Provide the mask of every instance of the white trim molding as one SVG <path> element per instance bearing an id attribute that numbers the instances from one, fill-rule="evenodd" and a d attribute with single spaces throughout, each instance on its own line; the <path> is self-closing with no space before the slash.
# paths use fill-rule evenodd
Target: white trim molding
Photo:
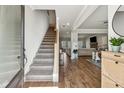
<path id="1" fill-rule="evenodd" d="M 76 29 L 75 31 L 79 33 L 86 34 L 107 34 L 108 33 L 108 29 Z"/>

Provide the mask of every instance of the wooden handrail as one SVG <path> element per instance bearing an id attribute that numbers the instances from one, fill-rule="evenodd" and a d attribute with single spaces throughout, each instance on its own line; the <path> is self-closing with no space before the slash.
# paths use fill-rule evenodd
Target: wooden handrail
<path id="1" fill-rule="evenodd" d="M 54 61 L 53 74 L 53 82 L 59 82 L 59 31 L 56 31 L 56 40 L 54 46 Z"/>

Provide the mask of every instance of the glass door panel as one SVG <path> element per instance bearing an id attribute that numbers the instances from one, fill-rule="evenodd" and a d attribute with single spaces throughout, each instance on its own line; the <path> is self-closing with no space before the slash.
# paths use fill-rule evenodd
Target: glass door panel
<path id="1" fill-rule="evenodd" d="M 19 72 L 23 69 L 22 59 L 21 61 L 22 56 L 23 56 L 21 52 L 22 50 L 22 28 L 21 11 L 21 6 L 11 5 L 1 5 L 0 8 L 0 87 L 6 87 L 11 86 L 16 87 L 16 84 L 17 82 L 14 81 L 15 77 L 18 76 Z M 15 82 L 14 85 L 12 85 L 14 83 L 11 82 L 14 82 Z M 12 83 L 12 84 L 9 84 L 11 83 Z"/>

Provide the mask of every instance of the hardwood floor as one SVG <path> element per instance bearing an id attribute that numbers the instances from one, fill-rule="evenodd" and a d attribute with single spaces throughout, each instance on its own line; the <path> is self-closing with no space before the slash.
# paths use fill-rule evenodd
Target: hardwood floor
<path id="1" fill-rule="evenodd" d="M 64 59 L 64 66 L 60 66 L 60 82 L 57 84 L 50 82 L 26 82 L 24 85 L 24 87 L 55 87 L 57 86 L 61 88 L 100 88 L 101 86 L 101 69 L 98 67 L 97 67 L 91 63 L 90 63 L 86 60 L 90 58 L 91 57 L 79 57 L 77 61 L 78 62 L 71 62 L 70 58 L 67 55 Z"/>
<path id="2" fill-rule="evenodd" d="M 77 62 L 73 62 L 73 63 L 70 61 L 68 61 L 67 65 L 66 63 L 65 72 L 64 70 L 65 74 L 64 78 L 65 84 L 64 86 L 68 88 L 90 88 L 97 87 L 101 87 L 101 72 L 100 68 L 99 68 L 92 64 L 88 62 L 87 61 L 88 57 L 79 57 L 78 61 Z"/>

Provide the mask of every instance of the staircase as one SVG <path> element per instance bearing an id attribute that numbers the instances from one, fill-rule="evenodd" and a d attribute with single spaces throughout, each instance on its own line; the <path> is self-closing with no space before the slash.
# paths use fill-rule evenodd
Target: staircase
<path id="1" fill-rule="evenodd" d="M 56 32 L 52 30 L 54 29 L 53 28 L 49 28 L 49 29 L 46 33 L 42 43 L 41 43 L 40 47 L 37 52 L 32 64 L 31 63 L 30 70 L 26 75 L 26 82 L 29 81 L 29 82 L 32 81 L 30 82 L 35 81 L 52 81 L 53 79 L 53 67 L 54 63 L 53 65 L 54 59 L 54 45 L 56 36 Z"/>

